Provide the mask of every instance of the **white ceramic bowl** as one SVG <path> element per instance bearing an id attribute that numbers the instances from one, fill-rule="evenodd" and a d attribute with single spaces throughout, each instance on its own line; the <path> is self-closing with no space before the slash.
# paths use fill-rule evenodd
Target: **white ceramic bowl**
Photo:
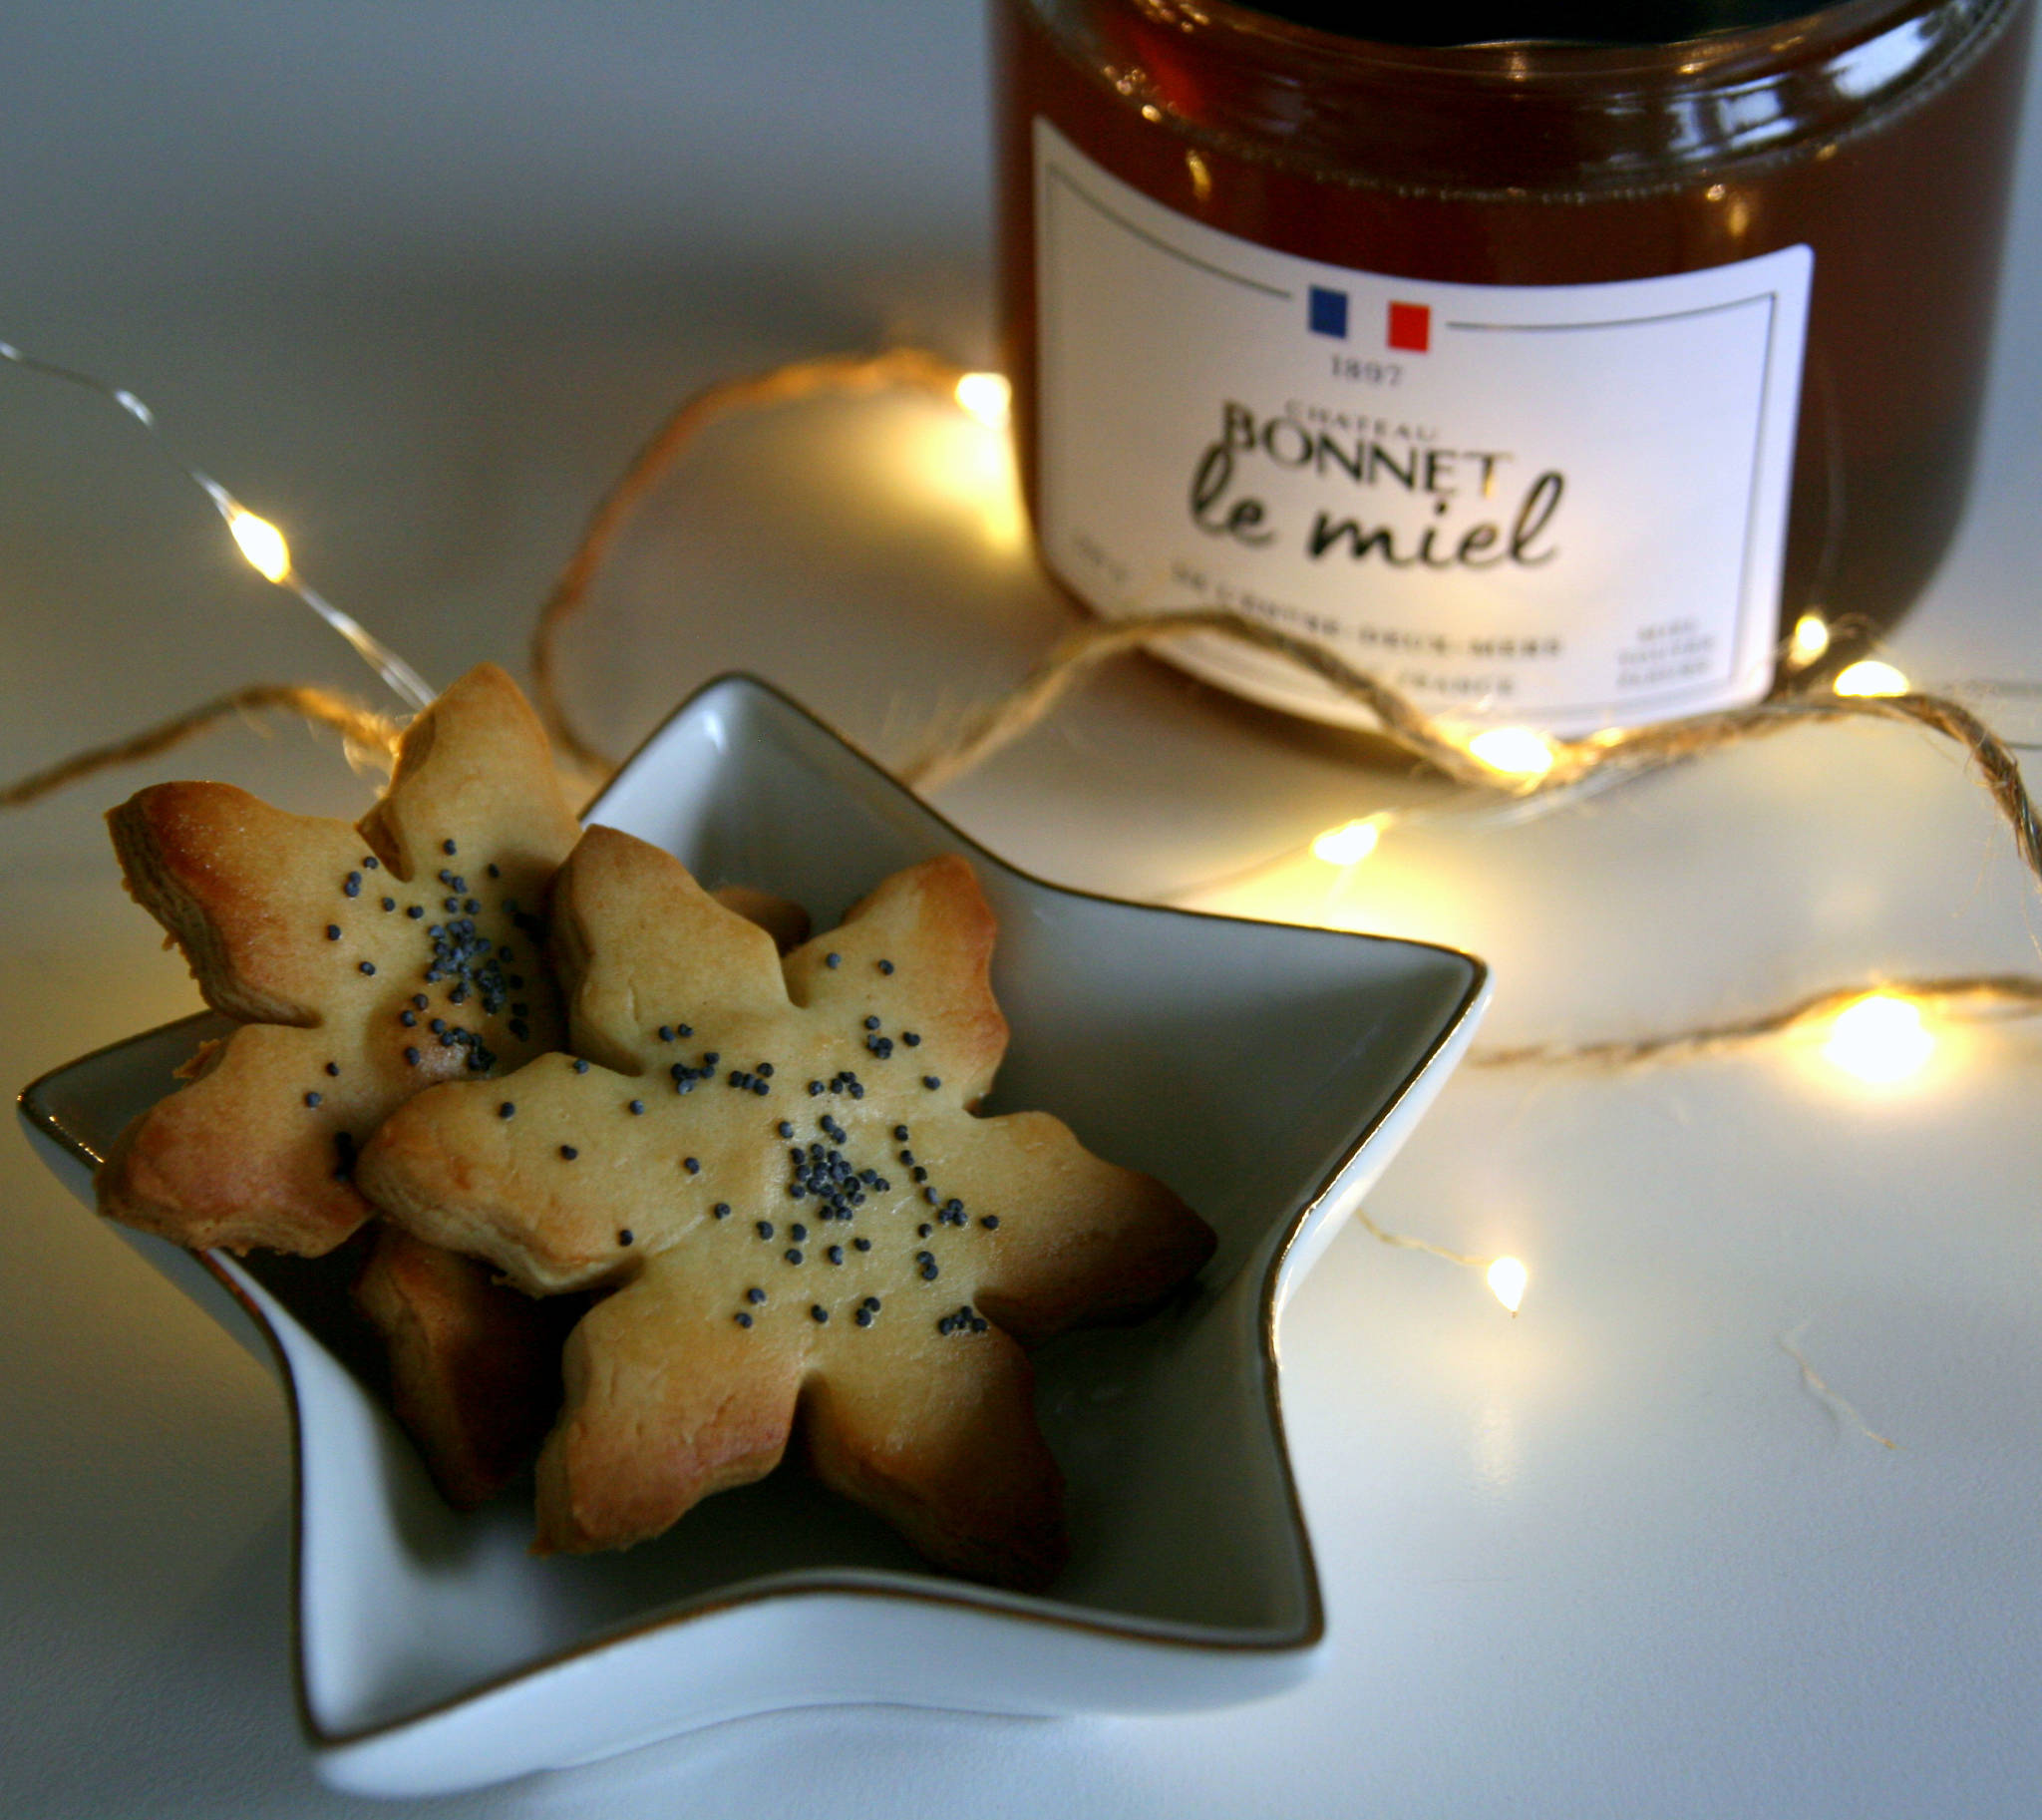
<path id="1" fill-rule="evenodd" d="M 743 881 L 801 901 L 824 928 L 884 874 L 943 850 L 969 852 L 1001 921 L 994 981 L 1014 1034 L 991 1109 L 1052 1109 L 1095 1151 L 1167 1179 L 1216 1227 L 1221 1246 L 1187 1303 L 1137 1328 L 1068 1336 L 1037 1357 L 1042 1424 L 1069 1478 L 1073 1560 L 1049 1597 L 1020 1598 L 926 1570 L 882 1526 L 792 1471 L 707 1501 L 660 1541 L 612 1558 L 530 1558 L 528 1498 L 514 1492 L 470 1517 L 442 1505 L 404 1438 L 356 1380 L 328 1276 L 292 1260 L 192 1255 L 118 1229 L 278 1369 L 294 1410 L 297 1476 L 296 1598 L 300 1711 L 321 1773 L 336 1786 L 382 1795 L 444 1792 L 591 1759 L 738 1715 L 803 1704 L 877 1701 L 1007 1713 L 1163 1712 L 1232 1703 L 1280 1690 L 1309 1674 L 1325 1634 L 1316 1575 L 1281 1433 L 1274 1329 L 1281 1302 L 1388 1162 L 1467 1045 L 1487 992 L 1482 962 L 1429 944 L 1144 908 L 1048 887 L 987 856 L 813 718 L 756 681 L 726 677 L 698 693 L 644 746 L 589 814 L 673 851 L 708 885 Z M 54 1166 L 89 1204 L 90 1170 L 118 1129 L 170 1086 L 170 1070 L 215 1023 L 201 1017 L 147 1034 L 56 1071 L 23 1093 L 23 1116 Z"/>

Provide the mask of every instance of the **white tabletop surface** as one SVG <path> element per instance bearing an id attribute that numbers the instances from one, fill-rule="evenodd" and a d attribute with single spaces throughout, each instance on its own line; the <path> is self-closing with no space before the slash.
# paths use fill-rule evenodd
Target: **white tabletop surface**
<path id="1" fill-rule="evenodd" d="M 1532 1284 L 1513 1321 L 1466 1270 L 1347 1231 L 1289 1309 L 1281 1329 L 1284 1408 L 1330 1611 L 1323 1672 L 1275 1702 L 1195 1718 L 1028 1723 L 879 1708 L 781 1713 L 421 1811 L 521 1816 L 1009 1813 L 1137 1815 L 2031 1815 L 2042 1802 L 2042 1350 L 2037 1028 L 1962 1031 L 1905 1087 L 1866 1089 L 1794 1045 L 1636 1073 L 1463 1072 L 1371 1201 L 1379 1225 L 1464 1252 L 1523 1256 Z M 154 404 L 181 449 L 290 531 L 302 570 L 440 681 L 485 656 L 516 663 L 536 604 L 595 495 L 669 403 L 704 379 L 806 353 L 916 338 L 970 361 L 990 353 L 983 23 L 968 0 L 880 8 L 357 0 L 86 7 L 14 7 L 0 31 L 0 338 L 119 379 Z M 1870 974 L 2032 969 L 2041 905 L 1962 763 L 1920 735 L 1864 726 L 1785 736 L 1527 827 L 1405 832 L 1344 881 L 1306 858 L 1228 879 L 1398 795 L 1344 746 L 1134 663 L 1097 679 L 1058 720 L 936 800 L 994 850 L 1062 882 L 1457 943 L 1496 965 L 1492 1042 L 1625 1035 L 1751 1011 Z M 374 1811 L 315 1782 L 295 1733 L 288 1661 L 289 1426 L 277 1384 L 57 1187 L 13 1129 L 0 1142 L 0 1813 L 24 1816 L 307 1816 Z M 1022 671 L 1069 617 L 1017 553 L 997 496 L 936 479 L 990 453 L 962 420 L 898 399 L 731 428 L 661 500 L 569 647 L 576 703 L 616 749 L 714 672 L 753 668 L 882 754 Z M 239 564 L 204 505 L 111 408 L 0 368 L 0 773 L 8 777 L 242 682 L 309 679 L 373 691 L 344 649 Z M 358 814 L 367 792 L 323 738 L 239 729 L 0 822 L 0 1080 L 10 1084 L 196 1005 L 190 982 L 118 888 L 98 812 L 154 776 L 223 775 L 301 811 Z M 2042 677 L 2036 615 L 2042 408 L 2042 136 L 2028 134 L 1978 487 L 1962 541 L 1891 654 L 1922 682 Z M 1792 1334 L 1864 1426 L 1812 1391 L 1782 1340 Z"/>

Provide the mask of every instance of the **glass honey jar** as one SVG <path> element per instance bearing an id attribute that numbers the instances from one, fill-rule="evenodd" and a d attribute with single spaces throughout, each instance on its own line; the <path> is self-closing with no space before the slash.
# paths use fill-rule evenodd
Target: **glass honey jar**
<path id="1" fill-rule="evenodd" d="M 1438 714 L 1576 735 L 1750 703 L 1802 664 L 1890 626 L 1926 584 L 1958 525 L 1980 413 L 2030 16 L 2026 0 L 1625 0 L 1232 5 L 1218 0 L 997 0 L 1003 322 L 1025 481 L 1041 553 L 1059 580 L 1099 613 L 1223 605 L 1324 643 Z M 1306 716 L 1364 724 L 1363 712 L 1273 654 L 1202 634 L 1158 648 L 1204 679 Z"/>

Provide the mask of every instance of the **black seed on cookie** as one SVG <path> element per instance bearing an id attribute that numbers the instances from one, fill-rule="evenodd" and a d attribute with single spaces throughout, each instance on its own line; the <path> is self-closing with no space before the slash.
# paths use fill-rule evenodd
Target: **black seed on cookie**
<path id="1" fill-rule="evenodd" d="M 925 1075 L 922 1079 L 922 1084 L 925 1089 L 932 1090 L 938 1089 L 941 1085 L 940 1077 L 932 1075 Z"/>
<path id="2" fill-rule="evenodd" d="M 909 1128 L 902 1124 L 894 1126 L 892 1134 L 895 1140 L 902 1143 L 908 1142 L 909 1136 Z"/>
<path id="3" fill-rule="evenodd" d="M 510 1119 L 515 1115 L 516 1109 L 514 1102 L 507 1101 L 500 1104 L 498 1111 L 501 1119 Z"/>
<path id="4" fill-rule="evenodd" d="M 841 965 L 842 957 L 840 953 L 831 952 L 825 955 L 825 965 L 834 969 Z"/>
<path id="5" fill-rule="evenodd" d="M 820 1304 L 812 1304 L 810 1311 L 812 1319 L 819 1324 L 826 1324 L 830 1317 L 827 1309 Z"/>
<path id="6" fill-rule="evenodd" d="M 871 1243 L 867 1238 L 859 1237 L 852 1240 L 853 1249 L 861 1253 L 868 1253 L 871 1248 Z"/>
<path id="7" fill-rule="evenodd" d="M 558 1150 L 558 1154 L 562 1160 L 576 1160 L 579 1151 L 571 1145 L 561 1145 Z"/>
<path id="8" fill-rule="evenodd" d="M 868 1307 L 860 1306 L 855 1310 L 854 1317 L 855 1323 L 861 1327 L 869 1327 L 873 1322 L 874 1317 L 872 1312 Z"/>
<path id="9" fill-rule="evenodd" d="M 364 857 L 361 863 L 363 869 L 370 871 L 380 870 L 380 863 L 373 855 Z"/>
<path id="10" fill-rule="evenodd" d="M 842 1266 L 845 1260 L 845 1255 L 842 1247 L 833 1245 L 828 1250 L 827 1256 L 831 1265 Z"/>
<path id="11" fill-rule="evenodd" d="M 577 1058 L 571 1062 L 572 1070 L 577 1074 L 586 1074 L 590 1065 L 586 1059 Z"/>
<path id="12" fill-rule="evenodd" d="M 895 971 L 894 963 L 887 959 L 882 958 L 876 962 L 877 969 L 881 974 L 890 975 Z"/>
<path id="13" fill-rule="evenodd" d="M 415 920 L 423 918 L 424 912 L 423 907 L 414 905 L 407 908 L 406 915 L 410 918 Z"/>
<path id="14" fill-rule="evenodd" d="M 674 1040 L 674 1031 L 672 1025 L 661 1025 L 656 1032 L 660 1042 L 670 1042 Z"/>
<path id="15" fill-rule="evenodd" d="M 903 1031 L 901 1037 L 902 1042 L 909 1047 L 918 1046 L 921 1040 L 920 1034 L 912 1031 Z"/>
<path id="16" fill-rule="evenodd" d="M 875 1030 L 879 1028 L 881 1020 L 877 1015 L 867 1015 L 863 1021 L 863 1027 L 867 1030 Z"/>
<path id="17" fill-rule="evenodd" d="M 727 1219 L 732 1211 L 730 1205 L 725 1202 L 717 1202 L 712 1209 L 713 1217 L 719 1220 Z"/>
<path id="18" fill-rule="evenodd" d="M 303 1103 L 309 1108 L 316 1108 L 322 1103 L 323 1097 L 318 1091 L 307 1091 L 303 1097 Z"/>
<path id="19" fill-rule="evenodd" d="M 442 850 L 447 856 L 454 856 L 458 851 L 457 842 L 450 838 L 443 841 Z"/>
<path id="20" fill-rule="evenodd" d="M 502 876 L 499 866 L 495 863 L 488 863 L 487 868 L 488 877 L 499 880 Z"/>
<path id="21" fill-rule="evenodd" d="M 351 872 L 346 878 L 342 886 L 343 894 L 351 899 L 359 896 L 362 886 L 361 875 L 357 872 Z"/>
<path id="22" fill-rule="evenodd" d="M 793 1126 L 789 1121 L 783 1120 L 778 1123 L 776 1128 L 779 1136 L 784 1139 L 791 1138 L 793 1134 Z"/>
<path id="23" fill-rule="evenodd" d="M 798 1223 L 790 1226 L 790 1237 L 798 1243 L 805 1242 L 808 1236 L 808 1229 L 803 1225 Z"/>
<path id="24" fill-rule="evenodd" d="M 428 1008 L 429 1002 L 427 995 L 421 993 L 413 995 L 412 1002 L 415 1007 L 422 1010 Z"/>
<path id="25" fill-rule="evenodd" d="M 931 1259 L 921 1265 L 919 1274 L 924 1280 L 935 1280 L 939 1274 L 939 1271 L 935 1262 Z"/>
<path id="26" fill-rule="evenodd" d="M 763 1241 L 770 1241 L 775 1235 L 775 1228 L 772 1222 L 766 1221 L 758 1221 L 755 1227 L 758 1237 Z"/>
<path id="27" fill-rule="evenodd" d="M 768 1294 L 763 1287 L 754 1286 L 747 1289 L 747 1299 L 755 1305 L 764 1304 L 768 1299 Z"/>
<path id="28" fill-rule="evenodd" d="M 784 1256 L 787 1263 L 792 1266 L 800 1266 L 804 1261 L 804 1255 L 801 1250 L 791 1248 L 785 1252 Z"/>
<path id="29" fill-rule="evenodd" d="M 628 1104 L 628 1111 L 634 1115 L 642 1115 L 645 1110 L 644 1101 L 637 1099 L 633 1099 Z"/>
<path id="30" fill-rule="evenodd" d="M 408 1046 L 403 1053 L 408 1064 L 414 1067 L 420 1065 L 422 1058 L 421 1051 L 415 1046 Z"/>
<path id="31" fill-rule="evenodd" d="M 328 923 L 325 930 L 326 938 L 330 940 L 338 940 L 341 935 L 340 925 Z"/>
<path id="32" fill-rule="evenodd" d="M 373 976 L 377 970 L 375 962 L 365 960 L 359 963 L 359 972 L 365 976 Z"/>
<path id="33" fill-rule="evenodd" d="M 1000 1224 L 999 1216 L 994 1215 L 982 1216 L 979 1223 L 984 1230 L 996 1230 Z"/>
<path id="34" fill-rule="evenodd" d="M 692 1156 L 683 1158 L 683 1168 L 691 1175 L 696 1175 L 701 1172 L 700 1160 Z"/>
<path id="35" fill-rule="evenodd" d="M 396 908 L 396 901 L 389 897 L 385 897 L 381 899 L 381 908 L 385 912 L 394 911 Z"/>
<path id="36" fill-rule="evenodd" d="M 621 1229 L 617 1235 L 617 1243 L 622 1247 L 630 1247 L 634 1242 L 634 1235 L 631 1229 Z"/>
<path id="37" fill-rule="evenodd" d="M 735 1322 L 742 1328 L 749 1328 L 753 1326 L 753 1317 L 748 1313 L 741 1310 L 734 1315 Z"/>

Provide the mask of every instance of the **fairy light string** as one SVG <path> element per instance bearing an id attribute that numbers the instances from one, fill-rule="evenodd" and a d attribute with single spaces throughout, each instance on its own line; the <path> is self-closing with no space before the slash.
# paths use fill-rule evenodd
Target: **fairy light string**
<path id="1" fill-rule="evenodd" d="M 240 503 L 221 483 L 183 457 L 164 433 L 152 408 L 133 392 L 78 369 L 44 360 L 0 339 L 0 360 L 21 370 L 74 386 L 108 401 L 144 430 L 171 465 L 210 500 L 246 561 L 268 581 L 289 591 L 348 643 L 392 691 L 414 711 L 425 709 L 435 693 L 415 669 L 350 615 L 327 600 L 296 571 L 282 531 Z"/>
<path id="2" fill-rule="evenodd" d="M 1787 691 L 1749 707 L 1563 741 L 1525 727 L 1482 727 L 1427 714 L 1406 696 L 1321 645 L 1224 609 L 1142 611 L 1085 623 L 1058 640 L 1014 688 L 953 717 L 895 770 L 908 786 L 929 795 L 1036 729 L 1100 664 L 1181 637 L 1217 635 L 1281 657 L 1371 714 L 1388 741 L 1472 795 L 1473 803 L 1368 812 L 1230 877 L 1241 880 L 1307 853 L 1343 872 L 1364 863 L 1392 829 L 1431 823 L 1492 827 L 1562 808 L 1586 796 L 1742 741 L 1797 728 L 1865 718 L 1925 729 L 1965 750 L 2030 875 L 2042 884 L 2042 830 L 2012 747 L 1954 697 L 1917 690 L 1889 663 L 1863 657 L 1824 682 L 1817 666 L 1853 633 L 1849 622 L 1805 614 L 1781 648 Z M 871 353 L 824 356 L 714 382 L 683 399 L 655 428 L 597 504 L 538 612 L 529 648 L 533 700 L 566 765 L 606 778 L 615 762 L 580 733 L 560 698 L 560 638 L 586 605 L 609 552 L 644 501 L 709 427 L 737 416 L 824 396 L 863 396 L 900 388 L 945 401 L 992 429 L 1005 425 L 1008 382 L 912 347 Z M 1921 1012 L 1947 1018 L 2028 1017 L 2042 1010 L 2042 977 L 2002 973 L 1879 980 L 1824 990 L 1751 1017 L 1638 1037 L 1475 1049 L 1474 1068 L 1573 1065 L 1619 1068 L 1687 1060 L 1824 1027 L 1827 1059 L 1867 1082 L 1899 1080 L 1918 1066 L 1936 1041 Z M 434 693 L 417 671 L 299 575 L 282 533 L 172 448 L 149 406 L 131 391 L 0 341 L 0 361 L 104 397 L 150 434 L 173 466 L 212 503 L 249 565 L 296 597 L 351 646 L 407 708 L 423 709 Z M 402 722 L 310 685 L 255 684 L 223 694 L 135 735 L 79 753 L 0 788 L 0 807 L 23 807 L 84 778 L 157 755 L 232 717 L 283 711 L 340 733 L 351 759 L 387 763 Z M 1530 1277 L 1522 1260 L 1469 1255 L 1382 1229 L 1363 1212 L 1356 1218 L 1376 1240 L 1481 1272 L 1499 1301 L 1516 1314 Z M 1796 1351 L 1811 1386 L 1856 1419 Z"/>

